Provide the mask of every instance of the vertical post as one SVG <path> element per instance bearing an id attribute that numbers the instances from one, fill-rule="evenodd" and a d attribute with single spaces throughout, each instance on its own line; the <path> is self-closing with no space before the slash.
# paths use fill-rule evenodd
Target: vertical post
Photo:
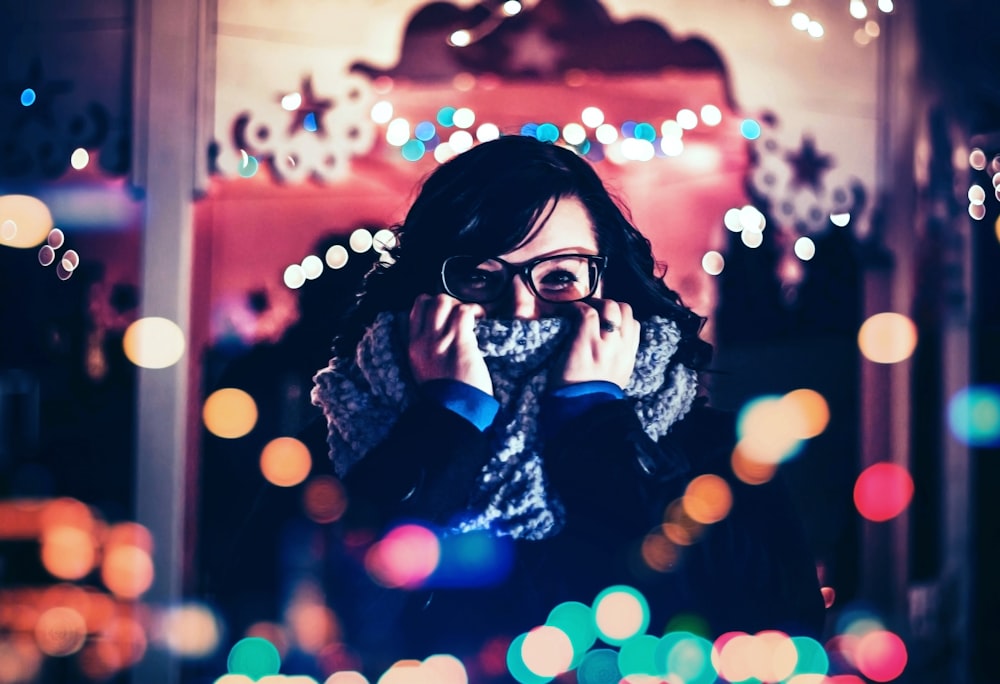
<path id="1" fill-rule="evenodd" d="M 879 130 L 876 171 L 880 218 L 878 235 L 890 255 L 888 269 L 884 263 L 866 273 L 864 313 L 866 317 L 886 310 L 910 315 L 914 295 L 916 203 L 917 191 L 913 170 L 916 121 L 923 108 L 918 85 L 915 18 L 913 8 L 900 4 L 886 22 L 880 39 L 878 93 Z M 909 359 L 886 367 L 864 360 L 862 364 L 861 467 L 865 468 L 877 462 L 890 462 L 909 468 L 911 455 L 912 405 L 912 365 Z M 864 522 L 862 530 L 862 594 L 885 611 L 892 624 L 898 628 L 905 625 L 907 617 L 907 587 L 909 579 L 909 514 L 905 512 L 893 520 L 881 523 Z"/>
<path id="2" fill-rule="evenodd" d="M 207 54 L 208 0 L 135 0 L 133 104 L 133 184 L 144 200 L 141 284 L 141 316 L 161 316 L 178 324 L 189 341 L 194 199 L 205 183 L 206 169 L 204 135 L 206 131 L 210 85 L 203 76 L 211 56 Z M 155 580 L 145 598 L 155 612 L 170 608 L 182 599 L 185 554 L 184 521 L 191 505 L 185 486 L 189 449 L 192 353 L 190 346 L 176 365 L 162 369 L 139 369 L 137 381 L 135 519 L 152 531 Z M 146 656 L 134 669 L 132 681 L 176 684 L 179 680 L 179 662 L 169 651 L 152 644 Z"/>

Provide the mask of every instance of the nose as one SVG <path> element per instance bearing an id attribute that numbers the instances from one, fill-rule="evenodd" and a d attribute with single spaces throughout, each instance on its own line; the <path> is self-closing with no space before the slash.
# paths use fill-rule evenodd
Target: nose
<path id="1" fill-rule="evenodd" d="M 511 301 L 513 310 L 512 312 L 513 318 L 530 320 L 540 318 L 542 314 L 540 306 L 542 301 L 536 297 L 529 287 L 521 277 L 514 277 L 512 284 Z"/>

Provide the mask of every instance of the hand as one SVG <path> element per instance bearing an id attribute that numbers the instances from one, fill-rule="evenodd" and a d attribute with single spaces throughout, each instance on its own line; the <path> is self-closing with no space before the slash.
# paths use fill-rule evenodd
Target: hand
<path id="1" fill-rule="evenodd" d="M 410 365 L 415 380 L 419 383 L 435 379 L 447 378 L 461 381 L 492 395 L 493 391 L 492 382 L 475 334 L 475 318 L 484 316 L 485 312 L 480 305 L 463 303 L 447 294 L 432 295 L 422 294 L 415 299 L 409 317 L 409 336 L 408 353 Z"/>
<path id="2" fill-rule="evenodd" d="M 640 323 L 634 319 L 631 305 L 610 300 L 592 299 L 585 302 L 576 302 L 573 306 L 578 315 L 576 334 L 568 350 L 557 386 L 596 380 L 609 381 L 624 389 L 629 382 L 634 368 L 640 337 Z"/>

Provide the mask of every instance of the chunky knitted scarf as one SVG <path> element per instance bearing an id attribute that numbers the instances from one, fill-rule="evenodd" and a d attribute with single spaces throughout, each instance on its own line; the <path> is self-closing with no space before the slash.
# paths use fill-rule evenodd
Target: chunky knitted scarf
<path id="1" fill-rule="evenodd" d="M 564 512 L 561 504 L 547 489 L 541 461 L 541 437 L 538 430 L 539 399 L 545 394 L 549 361 L 560 352 L 572 329 L 572 323 L 559 317 L 533 320 L 482 320 L 477 323 L 476 334 L 493 382 L 494 395 L 502 407 L 493 425 L 497 435 L 495 452 L 482 471 L 479 484 L 486 509 L 474 512 L 455 528 L 461 531 L 488 529 L 498 534 L 535 540 L 553 535 L 562 527 Z M 364 334 L 353 359 L 336 357 L 313 377 L 312 403 L 323 408 L 328 424 L 328 441 L 335 471 L 341 476 L 385 438 L 400 414 L 414 398 L 416 389 L 409 373 L 405 340 L 406 317 L 382 312 Z M 697 394 L 697 373 L 678 363 L 670 364 L 681 336 L 675 323 L 662 317 L 641 322 L 641 339 L 634 370 L 625 392 L 647 433 L 655 441 L 687 413 Z"/>

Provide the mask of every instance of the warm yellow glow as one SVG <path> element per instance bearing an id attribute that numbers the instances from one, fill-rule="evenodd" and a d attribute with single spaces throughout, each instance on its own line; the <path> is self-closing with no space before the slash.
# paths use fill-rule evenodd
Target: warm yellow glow
<path id="1" fill-rule="evenodd" d="M 260 459 L 260 466 L 265 479 L 278 486 L 287 487 L 295 486 L 305 480 L 311 468 L 311 457 L 307 447 L 300 441 L 291 437 L 279 437 L 269 442 L 262 451 Z"/>
<path id="2" fill-rule="evenodd" d="M 107 550 L 102 561 L 101 572 L 102 580 L 107 588 L 118 597 L 126 599 L 133 599 L 137 598 L 147 591 L 152 584 L 154 577 L 154 569 L 150 554 L 143 549 L 136 546 L 121 544 Z"/>
<path id="3" fill-rule="evenodd" d="M 735 476 L 745 483 L 755 485 L 764 484 L 773 478 L 777 467 L 775 463 L 763 462 L 747 457 L 741 441 L 734 449 L 731 461 L 732 470 Z"/>
<path id="4" fill-rule="evenodd" d="M 10 194 L 12 195 L 0 195 L 0 245 L 21 248 L 30 248 L 40 245 L 46 238 L 53 226 L 53 218 L 47 206 L 37 198 L 26 195 Z"/>
<path id="5" fill-rule="evenodd" d="M 788 392 L 781 400 L 782 405 L 787 407 L 796 432 L 801 439 L 809 439 L 819 435 L 826 429 L 830 419 L 830 413 L 828 404 L 823 395 L 811 389 L 803 388 Z"/>
<path id="6" fill-rule="evenodd" d="M 123 339 L 123 346 L 126 357 L 137 366 L 150 369 L 159 369 L 171 366 L 179 361 L 185 350 L 185 340 L 181 328 L 174 322 L 162 317 L 145 317 L 135 321 L 126 329 Z"/>
<path id="7" fill-rule="evenodd" d="M 46 529 L 42 536 L 41 555 L 42 564 L 49 573 L 61 579 L 74 580 L 82 579 L 93 569 L 96 558 L 96 545 L 93 536 L 87 531 L 68 525 L 56 525 Z"/>
<path id="8" fill-rule="evenodd" d="M 658 533 L 651 533 L 644 538 L 641 548 L 641 556 L 646 565 L 657 572 L 667 572 L 675 566 L 679 556 L 677 546 L 662 534 Z"/>
<path id="9" fill-rule="evenodd" d="M 896 363 L 907 359 L 911 356 L 916 346 L 918 336 L 917 329 L 913 321 L 901 313 L 885 312 L 870 316 L 862 325 L 858 334 L 858 345 L 861 352 L 870 361 L 886 364 Z"/>
<path id="10" fill-rule="evenodd" d="M 218 648 L 220 640 L 220 626 L 215 616 L 211 610 L 199 604 L 189 604 L 170 609 L 164 617 L 162 624 L 162 638 L 166 647 L 175 654 L 187 657 L 202 657 L 212 654 Z"/>
<path id="11" fill-rule="evenodd" d="M 35 627 L 35 638 L 39 648 L 44 653 L 51 656 L 65 656 L 78 652 L 83 645 L 86 637 L 86 623 L 82 615 L 77 611 L 71 608 L 63 606 L 57 606 L 48 609 L 41 614 Z"/>
<path id="12" fill-rule="evenodd" d="M 717 522 L 727 516 L 732 506 L 732 495 L 729 485 L 721 477 L 711 474 L 705 474 L 697 477 L 688 484 L 682 501 L 684 511 L 690 518 L 699 523 L 708 524 Z"/>
<path id="13" fill-rule="evenodd" d="M 254 399 L 245 391 L 235 388 L 222 388 L 214 392 L 205 400 L 202 413 L 204 423 L 209 432 L 221 438 L 233 439 L 245 436 L 252 430 L 258 420 L 258 410 Z"/>

